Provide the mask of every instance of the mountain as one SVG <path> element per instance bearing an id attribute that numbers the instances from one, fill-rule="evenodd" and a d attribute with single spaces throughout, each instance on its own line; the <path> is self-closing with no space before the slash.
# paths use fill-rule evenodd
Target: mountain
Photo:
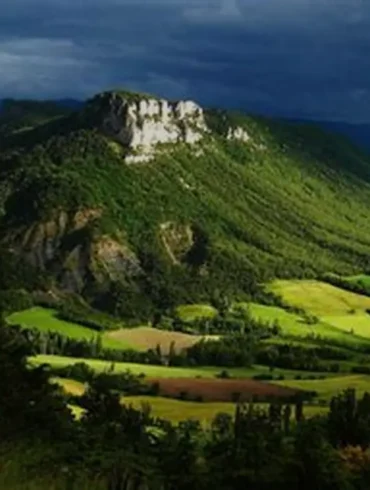
<path id="1" fill-rule="evenodd" d="M 40 101 L 24 100 L 2 99 L 0 102 L 0 132 L 4 135 L 18 130 L 32 127 L 50 120 L 70 114 L 75 110 L 81 107 L 82 103 L 71 99 L 67 99 L 56 101 Z"/>
<path id="2" fill-rule="evenodd" d="M 354 143 L 370 152 L 370 124 L 350 124 L 342 122 L 328 122 L 326 123 L 321 123 L 323 128 L 348 136 Z"/>
<path id="3" fill-rule="evenodd" d="M 330 121 L 310 120 L 290 119 L 290 121 L 300 124 L 308 124 L 320 127 L 325 130 L 342 135 L 346 136 L 355 144 L 367 151 L 370 152 L 370 123 L 366 124 L 354 124 L 338 121 Z"/>
<path id="4" fill-rule="evenodd" d="M 114 311 L 140 310 L 143 316 L 149 311 L 176 303 L 205 300 L 220 291 L 236 296 L 261 294 L 260 284 L 275 277 L 314 277 L 327 272 L 349 274 L 370 269 L 370 157 L 346 139 L 312 126 L 252 117 L 237 113 L 205 109 L 190 101 L 170 102 L 147 95 L 121 91 L 101 93 L 79 109 L 60 113 L 31 111 L 26 120 L 14 114 L 0 130 L 0 271 L 0 289 L 35 289 L 56 288 L 80 294 L 95 306 Z"/>
<path id="5" fill-rule="evenodd" d="M 21 110 L 31 112 L 40 112 L 44 107 L 44 110 L 50 109 L 52 107 L 62 109 L 64 108 L 69 109 L 77 109 L 81 108 L 84 104 L 84 102 L 76 99 L 69 99 L 43 100 L 27 100 L 29 99 L 22 100 L 9 98 L 0 99 L 0 115 L 3 115 L 3 113 L 18 107 L 18 110 Z"/>

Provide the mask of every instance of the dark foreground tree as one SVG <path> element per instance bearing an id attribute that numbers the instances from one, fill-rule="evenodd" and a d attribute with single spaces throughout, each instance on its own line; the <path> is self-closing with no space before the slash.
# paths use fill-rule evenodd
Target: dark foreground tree
<path id="1" fill-rule="evenodd" d="M 8 438 L 27 437 L 28 435 L 63 436 L 72 424 L 72 417 L 58 388 L 50 382 L 49 374 L 43 366 L 31 369 L 27 364 L 27 356 L 33 353 L 22 335 L 7 328 L 1 318 L 0 323 L 0 434 L 3 439 Z"/>

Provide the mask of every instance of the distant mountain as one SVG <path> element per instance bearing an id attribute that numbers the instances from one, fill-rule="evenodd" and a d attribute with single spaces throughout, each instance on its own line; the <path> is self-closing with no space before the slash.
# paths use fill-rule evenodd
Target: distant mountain
<path id="1" fill-rule="evenodd" d="M 206 110 L 191 102 L 170 102 L 145 95 L 122 91 L 100 94 L 81 107 L 68 107 L 50 103 L 10 103 L 6 104 L 7 123 L 0 127 L 0 272 L 0 289 L 55 287 L 82 295 L 94 304 L 115 311 L 128 306 L 146 316 L 145 309 L 167 308 L 171 305 L 207 300 L 218 291 L 234 297 L 258 293 L 260 283 L 273 278 L 314 277 L 327 272 L 349 274 L 370 269 L 370 157 L 347 139 L 308 124 L 275 120 L 216 110 Z"/>
<path id="2" fill-rule="evenodd" d="M 289 119 L 291 121 L 302 124 L 310 124 L 318 126 L 326 130 L 347 136 L 352 140 L 352 142 L 370 152 L 370 123 L 366 124 L 354 124 L 343 122 L 335 122 L 315 120 Z"/>
<path id="3" fill-rule="evenodd" d="M 33 101 L 35 100 L 25 100 L 19 99 L 5 98 L 0 100 L 0 113 L 10 104 L 25 104 L 29 103 L 36 107 L 37 104 L 42 105 L 50 105 L 50 104 L 62 107 L 71 108 L 78 108 L 82 106 L 85 102 L 80 100 L 72 99 L 68 99 L 46 100 Z"/>
<path id="4" fill-rule="evenodd" d="M 25 100 L 3 99 L 0 102 L 0 131 L 4 134 L 13 132 L 22 128 L 31 128 L 46 123 L 51 120 L 68 115 L 82 107 L 84 103 L 71 99 L 66 99 L 54 101 L 39 101 Z"/>

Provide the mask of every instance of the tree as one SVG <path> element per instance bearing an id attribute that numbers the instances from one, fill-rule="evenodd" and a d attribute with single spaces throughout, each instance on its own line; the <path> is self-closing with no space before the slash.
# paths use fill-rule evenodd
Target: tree
<path id="1" fill-rule="evenodd" d="M 330 410 L 328 416 L 328 426 L 329 436 L 332 443 L 337 446 L 359 445 L 365 448 L 370 445 L 370 395 L 366 392 L 361 400 L 356 400 L 356 393 L 354 389 L 349 389 L 331 399 Z"/>
<path id="2" fill-rule="evenodd" d="M 293 463 L 287 467 L 287 477 L 290 482 L 302 490 L 350 490 L 349 476 L 346 471 L 342 463 L 339 455 L 329 443 L 325 431 L 325 425 L 321 419 L 315 419 L 303 422 L 298 427 L 295 440 Z"/>
<path id="3" fill-rule="evenodd" d="M 20 332 L 6 327 L 4 323 L 0 318 L 0 433 L 3 438 L 9 437 L 13 438 L 22 437 L 36 433 L 40 436 L 45 435 L 57 437 L 68 437 L 67 433 L 72 423 L 72 417 L 57 386 L 51 383 L 49 375 L 44 366 L 32 369 L 27 364 L 27 356 L 32 353 L 31 348 Z"/>

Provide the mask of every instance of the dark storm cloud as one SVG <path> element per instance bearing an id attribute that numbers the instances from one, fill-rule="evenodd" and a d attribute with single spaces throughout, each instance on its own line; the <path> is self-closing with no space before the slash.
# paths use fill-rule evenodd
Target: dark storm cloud
<path id="1" fill-rule="evenodd" d="M 0 5 L 0 96 L 35 97 L 85 97 L 104 89 L 120 86 L 157 93 L 172 98 L 192 97 L 207 105 L 220 105 L 276 114 L 355 121 L 370 121 L 370 0 L 3 0 Z"/>

